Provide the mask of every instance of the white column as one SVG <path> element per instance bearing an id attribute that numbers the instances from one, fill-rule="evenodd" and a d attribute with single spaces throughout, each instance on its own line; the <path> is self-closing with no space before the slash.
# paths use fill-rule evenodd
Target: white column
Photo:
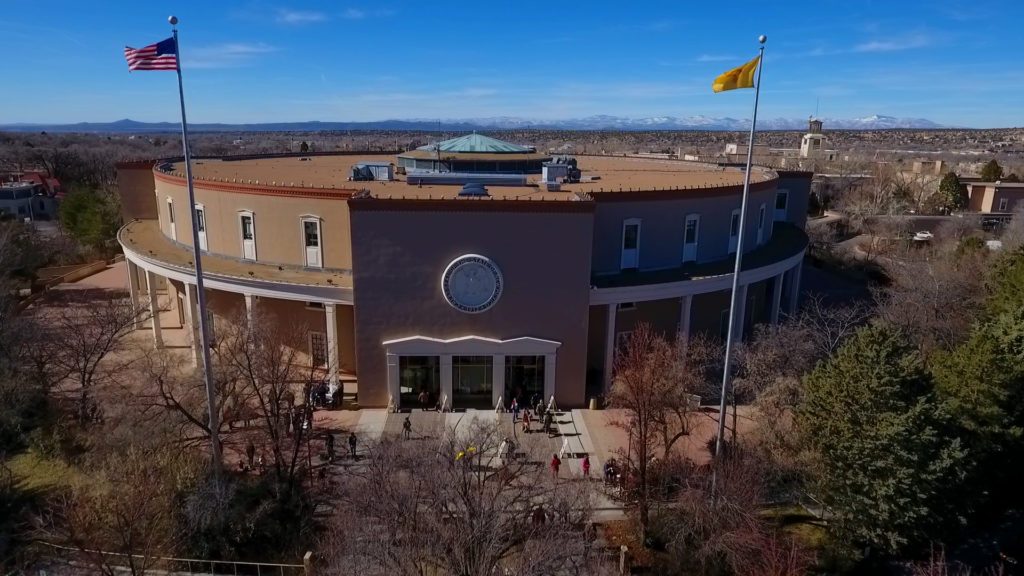
<path id="1" fill-rule="evenodd" d="M 604 366 L 604 385 L 605 391 L 609 391 L 611 387 L 614 364 L 615 344 L 615 329 L 617 305 L 615 303 L 607 305 L 606 336 Z"/>
<path id="2" fill-rule="evenodd" d="M 251 327 L 253 320 L 254 309 L 255 303 L 255 297 L 251 294 L 244 294 L 244 298 L 246 310 L 246 318 L 247 322 Z"/>
<path id="3" fill-rule="evenodd" d="M 773 283 L 773 292 L 770 317 L 770 322 L 773 324 L 777 324 L 779 320 L 783 286 L 784 272 L 775 277 Z"/>
<path id="4" fill-rule="evenodd" d="M 492 406 L 497 406 L 498 401 L 501 400 L 505 406 L 509 405 L 509 399 L 504 397 L 505 389 L 505 354 L 499 354 L 492 357 L 493 366 L 492 389 Z"/>
<path id="5" fill-rule="evenodd" d="M 549 354 L 545 354 L 544 383 L 544 400 L 545 404 L 550 401 L 551 395 L 555 395 L 556 369 L 556 354 L 553 353 Z"/>
<path id="6" fill-rule="evenodd" d="M 146 280 L 149 304 L 149 310 L 151 317 L 154 344 L 156 348 L 163 348 L 162 332 L 160 321 L 160 310 L 156 288 L 157 277 L 152 271 L 146 271 Z"/>
<path id="7" fill-rule="evenodd" d="M 141 329 L 143 326 L 140 320 L 142 307 L 140 302 L 139 285 L 139 271 L 137 265 L 127 260 L 125 260 L 128 274 L 128 284 L 131 304 L 136 320 L 135 329 Z"/>
<path id="8" fill-rule="evenodd" d="M 448 407 L 452 407 L 453 393 L 452 355 L 440 355 L 440 381 L 441 394 L 443 398 L 447 398 Z"/>
<path id="9" fill-rule="evenodd" d="M 802 266 L 802 261 L 790 270 L 791 276 L 791 282 L 789 298 L 789 311 L 791 314 L 796 312 L 798 306 L 798 302 L 800 291 L 800 286 Z"/>
<path id="10" fill-rule="evenodd" d="M 399 368 L 399 355 L 388 352 L 386 356 L 387 372 L 387 378 L 388 392 L 392 399 L 396 408 L 400 408 L 400 391 Z"/>
<path id="11" fill-rule="evenodd" d="M 193 367 L 198 367 L 200 364 L 200 357 L 202 352 L 199 334 L 199 325 L 197 309 L 197 290 L 195 284 L 185 283 L 185 307 L 186 323 L 188 328 L 189 338 L 192 354 Z"/>
<path id="12" fill-rule="evenodd" d="M 337 337 L 337 330 L 336 307 L 335 303 L 325 303 L 324 305 L 326 324 L 326 335 L 328 351 L 328 363 L 329 385 L 331 392 L 337 390 L 339 382 L 339 359 Z"/>
<path id="13" fill-rule="evenodd" d="M 679 336 L 684 342 L 689 339 L 690 327 L 690 319 L 692 304 L 693 294 L 684 296 L 680 299 L 681 311 L 680 309 L 679 332 Z"/>
<path id="14" fill-rule="evenodd" d="M 745 310 L 747 302 L 747 292 L 748 284 L 741 284 L 739 287 L 739 295 L 737 300 L 736 317 L 732 319 L 734 323 L 734 333 L 736 342 L 740 342 L 744 340 L 745 317 Z"/>

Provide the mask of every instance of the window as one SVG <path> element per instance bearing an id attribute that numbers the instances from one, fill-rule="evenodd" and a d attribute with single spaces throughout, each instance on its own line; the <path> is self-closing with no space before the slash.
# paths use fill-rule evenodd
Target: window
<path id="1" fill-rule="evenodd" d="M 214 316 L 211 310 L 207 309 L 206 312 L 206 325 L 208 340 L 208 344 L 211 348 L 215 346 L 216 338 Z"/>
<path id="2" fill-rule="evenodd" d="M 622 311 L 629 310 L 635 310 L 636 306 L 635 302 L 626 302 L 618 304 L 618 310 Z"/>
<path id="3" fill-rule="evenodd" d="M 242 236 L 243 240 L 254 240 L 254 235 L 253 228 L 252 217 L 244 214 L 241 218 Z"/>
<path id="4" fill-rule="evenodd" d="M 638 243 L 639 229 L 639 225 L 634 224 L 627 225 L 624 233 L 623 248 L 629 250 L 636 250 Z"/>
<path id="5" fill-rule="evenodd" d="M 616 333 L 616 337 L 615 340 L 616 344 L 616 348 L 621 352 L 627 349 L 632 336 L 632 331 L 622 331 Z"/>
<path id="6" fill-rule="evenodd" d="M 167 206 L 168 222 L 170 236 L 172 240 L 176 240 L 176 235 L 175 214 L 173 202 L 172 198 L 168 197 L 166 199 Z"/>
<path id="7" fill-rule="evenodd" d="M 321 240 L 321 222 L 319 218 L 315 216 L 305 216 L 301 218 L 301 231 L 303 239 L 305 266 L 313 268 L 322 268 L 323 264 Z"/>
<path id="8" fill-rule="evenodd" d="M 620 265 L 620 269 L 632 269 L 639 268 L 639 240 L 641 220 L 636 218 L 632 218 L 624 221 L 623 226 L 622 245 Z"/>
<path id="9" fill-rule="evenodd" d="M 764 228 L 765 212 L 766 208 L 765 204 L 761 204 L 759 208 L 758 220 L 757 229 L 757 244 L 759 245 L 763 242 L 764 238 Z"/>
<path id="10" fill-rule="evenodd" d="M 736 252 L 738 248 L 738 243 L 740 231 L 740 221 L 741 213 L 740 209 L 734 209 L 731 214 L 729 245 L 729 249 L 728 253 L 732 254 Z"/>
<path id="11" fill-rule="evenodd" d="M 256 261 L 256 245 L 255 240 L 254 217 L 252 211 L 240 211 L 239 218 L 241 241 L 241 248 L 242 258 L 248 260 Z"/>
<path id="12" fill-rule="evenodd" d="M 998 211 L 1003 212 L 1007 211 L 1008 203 L 1008 199 L 1006 198 L 1000 198 Z"/>
<path id="13" fill-rule="evenodd" d="M 324 304 L 321 302 L 306 302 L 306 308 L 315 309 L 324 309 Z"/>
<path id="14" fill-rule="evenodd" d="M 788 199 L 789 190 L 778 190 L 777 192 L 775 205 L 774 216 L 774 221 L 784 221 L 787 219 Z"/>
<path id="15" fill-rule="evenodd" d="M 309 336 L 310 353 L 313 367 L 326 367 L 328 360 L 326 335 L 322 332 L 311 332 Z"/>
<path id="16" fill-rule="evenodd" d="M 196 208 L 197 230 L 201 233 L 206 231 L 205 212 L 204 207 L 200 205 L 197 205 Z"/>
<path id="17" fill-rule="evenodd" d="M 313 221 L 305 221 L 303 224 L 305 243 L 305 247 L 319 247 L 319 227 L 317 222 Z"/>

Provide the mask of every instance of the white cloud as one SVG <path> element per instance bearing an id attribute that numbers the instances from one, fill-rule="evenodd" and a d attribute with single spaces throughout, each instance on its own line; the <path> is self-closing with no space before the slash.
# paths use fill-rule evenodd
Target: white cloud
<path id="1" fill-rule="evenodd" d="M 277 51 L 275 47 L 262 43 L 229 43 L 217 45 L 200 47 L 185 52 L 182 57 L 182 67 L 187 68 L 230 68 L 248 65 L 259 56 Z"/>
<path id="2" fill-rule="evenodd" d="M 362 19 L 366 17 L 366 12 L 355 8 L 348 8 L 342 15 L 343 18 L 354 20 Z"/>
<path id="3" fill-rule="evenodd" d="M 859 44 L 854 47 L 853 51 L 863 53 L 892 52 L 914 49 L 924 47 L 930 44 L 930 38 L 922 34 L 909 37 L 891 40 L 873 41 Z"/>
<path id="4" fill-rule="evenodd" d="M 314 11 L 310 11 L 283 9 L 278 9 L 276 19 L 278 23 L 293 25 L 299 25 L 308 24 L 326 21 L 328 17 L 323 13 Z"/>

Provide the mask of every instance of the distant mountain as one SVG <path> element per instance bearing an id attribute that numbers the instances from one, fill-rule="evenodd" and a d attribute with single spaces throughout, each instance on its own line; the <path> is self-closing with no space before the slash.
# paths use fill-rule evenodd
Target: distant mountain
<path id="1" fill-rule="evenodd" d="M 443 120 L 417 119 L 399 119 L 365 122 L 323 122 L 319 121 L 241 124 L 202 123 L 189 125 L 190 130 L 197 132 L 236 132 L 291 131 L 300 132 L 366 130 L 422 131 L 516 130 L 521 129 L 568 130 L 610 130 L 633 131 L 676 130 L 747 131 L 751 120 L 725 117 L 710 117 L 699 115 L 680 118 L 669 116 L 642 118 L 631 118 L 603 115 L 596 115 L 577 119 L 547 120 L 512 117 L 493 117 Z M 168 122 L 148 123 L 125 119 L 107 123 L 82 123 L 57 125 L 20 123 L 12 124 L 0 124 L 0 131 L 41 132 L 124 133 L 164 133 L 180 131 L 180 124 Z M 927 129 L 936 129 L 946 127 L 926 119 L 874 115 L 868 117 L 851 119 L 823 118 L 825 129 L 842 130 Z M 759 120 L 758 128 L 762 130 L 803 130 L 808 127 L 805 119 L 776 118 Z"/>

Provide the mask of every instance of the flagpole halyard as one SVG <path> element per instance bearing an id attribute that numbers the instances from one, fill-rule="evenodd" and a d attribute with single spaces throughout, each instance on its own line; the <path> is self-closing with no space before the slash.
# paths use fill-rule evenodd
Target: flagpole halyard
<path id="1" fill-rule="evenodd" d="M 182 81 L 180 51 L 178 43 L 178 33 L 176 27 L 178 20 L 175 16 L 170 16 L 168 20 L 172 27 L 179 92 L 184 159 L 191 218 L 193 255 L 195 264 L 197 303 L 200 332 L 200 344 L 202 351 L 204 380 L 206 388 L 213 468 L 216 474 L 220 474 L 222 463 L 222 453 L 219 435 L 219 414 L 217 409 L 209 344 L 209 337 L 206 300 L 199 242 L 198 217 L 196 208 L 188 133 Z M 191 306 L 190 302 L 185 305 Z"/>
<path id="2" fill-rule="evenodd" d="M 739 232 L 732 285 L 722 383 L 718 425 L 715 449 L 716 458 L 722 455 L 724 444 L 725 423 L 728 394 L 731 382 L 730 375 L 732 351 L 737 328 L 735 315 L 738 302 L 739 282 L 743 252 L 749 193 L 749 188 L 759 96 L 760 82 L 763 65 L 763 55 L 766 38 L 763 34 L 759 39 L 761 45 L 758 59 L 757 78 L 755 85 L 755 93 L 753 114 L 749 136 L 745 175 L 742 195 Z"/>

